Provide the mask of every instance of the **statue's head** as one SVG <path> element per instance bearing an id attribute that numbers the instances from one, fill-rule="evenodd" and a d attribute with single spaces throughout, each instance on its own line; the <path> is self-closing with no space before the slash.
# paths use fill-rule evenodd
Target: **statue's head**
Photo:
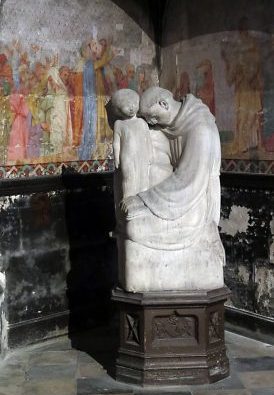
<path id="1" fill-rule="evenodd" d="M 142 95 L 140 101 L 140 113 L 146 120 L 149 124 L 154 125 L 158 124 L 162 126 L 166 126 L 170 125 L 175 117 L 175 112 L 178 112 L 178 105 L 179 103 L 175 101 L 171 92 L 165 89 L 158 87 L 151 87 L 146 90 Z"/>
<path id="2" fill-rule="evenodd" d="M 129 89 L 121 89 L 116 91 L 112 97 L 112 106 L 115 112 L 118 116 L 120 116 L 125 119 L 134 117 L 137 113 L 139 109 L 139 97 L 138 93 L 133 90 Z"/>

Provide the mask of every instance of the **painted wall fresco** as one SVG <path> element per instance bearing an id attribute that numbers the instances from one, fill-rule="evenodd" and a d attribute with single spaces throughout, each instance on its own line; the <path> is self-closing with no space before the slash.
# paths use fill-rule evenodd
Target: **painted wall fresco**
<path id="1" fill-rule="evenodd" d="M 16 0 L 7 0 L 2 7 L 0 53 L 0 176 L 5 177 L 11 176 L 56 173 L 61 167 L 55 164 L 72 162 L 75 169 L 82 170 L 79 161 L 87 161 L 88 171 L 93 169 L 90 161 L 99 160 L 97 168 L 107 159 L 112 158 L 112 131 L 109 126 L 105 107 L 111 95 L 116 89 L 129 87 L 140 93 L 150 85 L 157 84 L 157 71 L 154 63 L 155 45 L 142 29 L 118 7 L 109 0 L 63 0 L 58 2 L 51 0 L 26 0 L 23 7 L 18 7 Z M 51 164 L 50 171 L 45 164 Z"/>
<path id="2" fill-rule="evenodd" d="M 177 99 L 181 99 L 185 94 L 190 92 L 201 98 L 215 116 L 220 133 L 222 147 L 223 169 L 232 171 L 265 173 L 274 174 L 274 114 L 273 110 L 274 100 L 274 34 L 248 30 L 248 21 L 245 17 L 240 19 L 238 30 L 209 34 L 178 42 L 163 49 L 162 55 L 163 59 L 161 81 L 160 83 L 173 91 Z"/>

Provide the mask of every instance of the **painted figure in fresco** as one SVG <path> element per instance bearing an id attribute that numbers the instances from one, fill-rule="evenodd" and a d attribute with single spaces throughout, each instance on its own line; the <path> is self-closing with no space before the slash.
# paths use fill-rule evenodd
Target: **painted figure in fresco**
<path id="1" fill-rule="evenodd" d="M 28 65 L 24 64 L 20 64 L 19 69 L 19 85 L 16 92 L 24 94 L 26 96 L 28 95 L 29 91 L 29 81 L 31 72 L 30 71 Z"/>
<path id="2" fill-rule="evenodd" d="M 114 51 L 105 50 L 98 41 L 93 39 L 86 46 L 82 51 L 87 61 L 85 64 L 83 75 L 83 92 L 84 100 L 83 123 L 83 133 L 81 145 L 79 151 L 79 158 L 82 160 L 88 160 L 94 157 L 99 158 L 103 158 L 107 157 L 109 148 L 108 147 L 112 140 L 112 132 L 108 124 L 105 103 L 106 94 L 104 76 L 104 67 L 109 64 L 115 55 Z"/>
<path id="3" fill-rule="evenodd" d="M 83 77 L 84 73 L 85 65 L 89 58 L 84 44 L 80 49 L 80 58 L 75 69 L 70 73 L 70 91 L 73 97 L 73 104 L 70 106 L 74 108 L 71 114 L 72 118 L 73 132 L 73 147 L 79 148 L 81 144 L 83 129 L 84 129 L 83 122 L 84 95 L 83 91 L 84 87 L 84 82 Z"/>
<path id="4" fill-rule="evenodd" d="M 94 65 L 91 56 L 90 48 L 88 44 L 84 44 L 81 49 L 82 60 L 81 58 L 83 74 L 82 76 L 83 80 L 83 86 L 82 93 L 83 97 L 82 110 L 83 127 L 82 131 L 81 142 L 78 153 L 80 160 L 89 160 L 95 151 L 96 145 L 97 110 L 96 89 L 95 80 L 95 76 Z M 79 65 L 77 70 L 80 70 L 81 65 Z M 78 112 L 78 116 L 81 117 L 81 113 Z M 77 111 L 77 108 L 74 110 Z"/>
<path id="5" fill-rule="evenodd" d="M 7 56 L 3 53 L 1 54 L 0 55 L 0 87 L 2 90 L 4 95 L 8 95 L 11 92 L 13 84 L 12 73 L 12 69 L 8 62 Z"/>
<path id="6" fill-rule="evenodd" d="M 102 69 L 104 79 L 105 93 L 110 96 L 115 90 L 115 80 L 112 68 L 110 64 L 108 62 Z M 101 57 L 103 57 L 104 56 L 106 52 L 110 52 L 111 50 L 110 45 L 109 45 L 107 40 L 103 38 L 99 40 L 102 49 L 101 52 Z"/>
<path id="7" fill-rule="evenodd" d="M 8 62 L 7 56 L 3 52 L 0 56 L 0 163 L 5 165 L 6 159 L 7 149 L 11 124 L 11 112 L 9 99 L 9 95 L 11 91 L 12 87 L 12 70 Z"/>
<path id="8" fill-rule="evenodd" d="M 131 89 L 137 91 L 137 83 L 135 73 L 135 66 L 132 64 L 127 64 L 125 70 L 126 68 L 126 73 L 127 85 L 128 89 Z"/>
<path id="9" fill-rule="evenodd" d="M 26 161 L 41 162 L 78 159 L 87 160 L 98 158 L 106 158 L 111 155 L 113 134 L 108 124 L 105 104 L 111 94 L 118 88 L 125 88 L 129 86 L 142 94 L 149 84 L 145 68 L 131 64 L 115 66 L 110 62 L 119 52 L 112 48 L 110 41 L 103 38 L 89 40 L 81 48 L 81 56 L 77 65 L 74 69 L 64 66 L 59 69 L 59 55 L 50 56 L 41 46 L 32 43 L 28 51 L 18 40 L 2 45 L 0 56 L 0 164 Z M 121 70 L 124 66 L 125 73 Z"/>
<path id="10" fill-rule="evenodd" d="M 264 148 L 267 152 L 274 152 L 274 113 L 273 109 L 274 97 L 274 39 L 272 35 L 271 35 L 268 40 L 265 44 L 266 52 L 262 63 L 263 65 L 263 73 L 264 87 L 263 96 L 264 114 L 263 125 L 262 144 Z"/>
<path id="11" fill-rule="evenodd" d="M 17 40 L 13 40 L 11 46 L 6 48 L 8 52 L 9 56 L 9 61 L 12 69 L 13 77 L 13 81 L 14 87 L 17 91 L 20 87 L 20 77 L 19 70 L 20 62 L 20 58 L 22 50 L 22 46 L 20 42 Z"/>
<path id="12" fill-rule="evenodd" d="M 148 80 L 146 79 L 146 75 L 145 68 L 141 66 L 138 66 L 136 71 L 137 89 L 137 90 L 140 95 L 148 88 L 149 84 Z"/>
<path id="13" fill-rule="evenodd" d="M 49 70 L 48 77 L 48 94 L 53 96 L 53 106 L 50 115 L 50 130 L 49 134 L 51 147 L 51 154 L 57 156 L 63 154 L 67 154 L 72 145 L 72 128 L 70 111 L 68 91 L 64 81 L 68 80 L 69 74 L 68 67 L 62 66 L 59 71 L 57 67 L 53 67 Z"/>
<path id="14" fill-rule="evenodd" d="M 29 112 L 24 95 L 18 93 L 14 93 L 10 95 L 10 106 L 13 118 L 13 121 L 10 133 L 8 146 L 7 159 L 8 162 L 20 162 L 27 158 L 27 146 L 29 138 L 28 122 L 27 119 Z"/>
<path id="15" fill-rule="evenodd" d="M 260 119 L 262 111 L 262 88 L 261 67 L 259 47 L 256 41 L 249 33 L 247 25 L 248 21 L 245 17 L 240 20 L 239 26 L 238 41 L 223 44 L 222 56 L 225 62 L 226 72 L 226 78 L 229 86 L 234 85 L 235 93 L 236 117 L 236 132 L 232 146 L 231 153 L 236 154 L 242 154 L 260 147 L 261 131 L 261 124 Z"/>
<path id="16" fill-rule="evenodd" d="M 48 72 L 50 68 L 51 61 L 48 58 L 45 65 L 40 62 L 35 62 L 33 73 L 35 77 L 36 81 L 33 85 L 31 93 L 33 95 L 31 107 L 33 110 L 32 114 L 33 116 L 32 124 L 35 126 L 41 121 L 42 134 L 40 146 L 40 157 L 47 157 L 51 155 L 50 134 L 50 127 L 51 111 L 53 108 L 53 94 L 48 94 Z"/>
<path id="17" fill-rule="evenodd" d="M 22 94 L 24 97 L 25 104 L 28 110 L 27 115 L 27 133 L 23 133 L 28 135 L 26 146 L 26 157 L 29 159 L 37 159 L 43 155 L 43 151 L 41 148 L 41 144 L 43 140 L 43 126 L 49 126 L 44 122 L 43 110 L 41 105 L 47 82 L 45 66 L 38 62 L 31 66 L 31 64 L 27 51 L 23 52 L 21 46 L 18 48 L 19 62 L 16 67 L 17 67 L 16 73 L 19 80 L 14 88 L 16 92 Z M 13 135 L 15 130 L 18 131 L 19 129 L 26 130 L 25 119 L 18 116 L 14 118 L 14 128 L 12 125 Z M 41 90 L 41 85 L 43 79 L 43 87 Z M 22 160 L 21 156 L 18 160 Z M 42 73 L 44 77 L 42 79 Z M 13 142 L 14 140 L 14 134 L 13 136 Z"/>
<path id="18" fill-rule="evenodd" d="M 179 86 L 176 90 L 175 95 L 175 99 L 181 101 L 186 95 L 190 93 L 190 80 L 189 75 L 187 72 L 183 71 L 182 73 L 181 71 Z"/>
<path id="19" fill-rule="evenodd" d="M 128 83 L 127 79 L 124 75 L 122 69 L 118 67 L 114 67 L 114 71 L 113 71 L 116 83 L 117 89 L 127 89 L 128 87 Z"/>
<path id="20" fill-rule="evenodd" d="M 41 153 L 40 149 L 43 136 L 43 130 L 42 126 L 43 114 L 41 110 L 39 105 L 40 97 L 35 94 L 36 87 L 38 83 L 38 81 L 34 72 L 33 71 L 29 77 L 28 84 L 29 93 L 26 97 L 27 105 L 29 109 L 29 113 L 27 119 L 28 124 L 29 136 L 27 148 L 27 158 L 34 158 L 38 159 L 40 157 Z"/>
<path id="21" fill-rule="evenodd" d="M 5 165 L 7 158 L 7 150 L 12 119 L 12 114 L 10 106 L 9 95 L 11 93 L 13 86 L 13 82 L 12 69 L 9 63 L 8 64 L 8 59 L 5 53 L 1 53 L 0 56 L 0 163 Z"/>
<path id="22" fill-rule="evenodd" d="M 103 70 L 105 66 L 109 64 L 112 59 L 116 56 L 116 51 L 103 51 L 103 48 L 100 43 L 96 40 L 92 40 L 89 44 L 93 59 L 94 63 L 95 76 L 96 84 L 97 106 L 97 121 L 96 144 L 96 151 L 94 156 L 98 158 L 106 158 L 110 154 L 109 147 L 112 141 L 112 131 L 108 124 L 107 115 L 105 107 L 106 93 L 105 89 L 104 76 Z"/>
<path id="23" fill-rule="evenodd" d="M 204 104 L 208 106 L 212 114 L 215 115 L 215 103 L 214 82 L 213 77 L 212 66 L 211 62 L 207 59 L 203 61 L 196 67 L 197 75 L 196 96 L 202 100 Z"/>

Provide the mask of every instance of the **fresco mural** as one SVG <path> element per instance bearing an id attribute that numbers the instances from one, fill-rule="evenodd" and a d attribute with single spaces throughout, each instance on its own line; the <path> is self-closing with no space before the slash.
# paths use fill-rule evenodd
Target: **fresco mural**
<path id="1" fill-rule="evenodd" d="M 114 91 L 121 88 L 130 88 L 142 93 L 148 86 L 158 84 L 158 74 L 154 63 L 155 47 L 151 39 L 119 8 L 108 0 L 84 2 L 73 0 L 54 2 L 50 0 L 34 2 L 26 0 L 20 14 L 13 13 L 14 0 L 7 0 L 3 8 L 0 49 L 0 177 L 10 176 L 11 169 L 15 176 L 19 174 L 21 169 L 25 175 L 33 174 L 33 168 L 38 169 L 38 175 L 60 172 L 60 166 L 55 164 L 71 165 L 81 171 L 89 171 L 93 161 L 97 161 L 97 168 L 102 163 L 112 158 L 112 131 L 109 126 L 105 107 Z M 19 35 L 14 35 L 17 23 L 23 30 L 18 29 Z M 39 29 L 33 34 L 40 22 Z M 106 164 L 101 170 L 108 169 Z M 81 168 L 83 161 L 87 163 Z M 42 18 L 47 19 L 42 24 Z"/>
<path id="2" fill-rule="evenodd" d="M 253 172 L 274 174 L 274 64 L 274 35 L 268 33 L 248 30 L 248 18 L 242 17 L 239 22 L 237 31 L 221 32 L 196 37 L 189 40 L 185 40 L 163 49 L 163 62 L 161 79 L 160 83 L 173 91 L 177 98 L 182 98 L 186 93 L 190 92 L 201 98 L 215 116 L 220 133 L 222 147 L 223 169 L 230 171 Z M 170 66 L 172 62 L 175 66 L 175 70 Z"/>

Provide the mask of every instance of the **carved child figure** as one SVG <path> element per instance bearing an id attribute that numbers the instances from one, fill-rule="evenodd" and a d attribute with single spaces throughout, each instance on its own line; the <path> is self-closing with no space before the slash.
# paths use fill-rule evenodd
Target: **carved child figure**
<path id="1" fill-rule="evenodd" d="M 113 143 L 115 167 L 117 170 L 121 185 L 120 197 L 120 201 L 128 196 L 132 196 L 153 186 L 158 184 L 166 178 L 173 172 L 173 168 L 171 164 L 169 140 L 160 130 L 149 129 L 147 122 L 141 118 L 137 118 L 137 113 L 139 109 L 139 96 L 135 91 L 128 89 L 120 89 L 112 96 L 112 104 L 117 114 L 121 119 L 116 121 L 114 127 L 114 139 Z"/>
<path id="2" fill-rule="evenodd" d="M 116 173 L 119 185 L 116 186 L 120 189 L 120 199 L 134 195 L 149 188 L 149 175 L 151 151 L 151 144 L 148 125 L 143 119 L 136 116 L 139 109 L 139 96 L 135 91 L 128 89 L 120 89 L 112 96 L 112 105 L 117 115 L 120 119 L 115 122 L 114 127 L 114 137 L 113 144 L 115 168 L 117 169 Z"/>

